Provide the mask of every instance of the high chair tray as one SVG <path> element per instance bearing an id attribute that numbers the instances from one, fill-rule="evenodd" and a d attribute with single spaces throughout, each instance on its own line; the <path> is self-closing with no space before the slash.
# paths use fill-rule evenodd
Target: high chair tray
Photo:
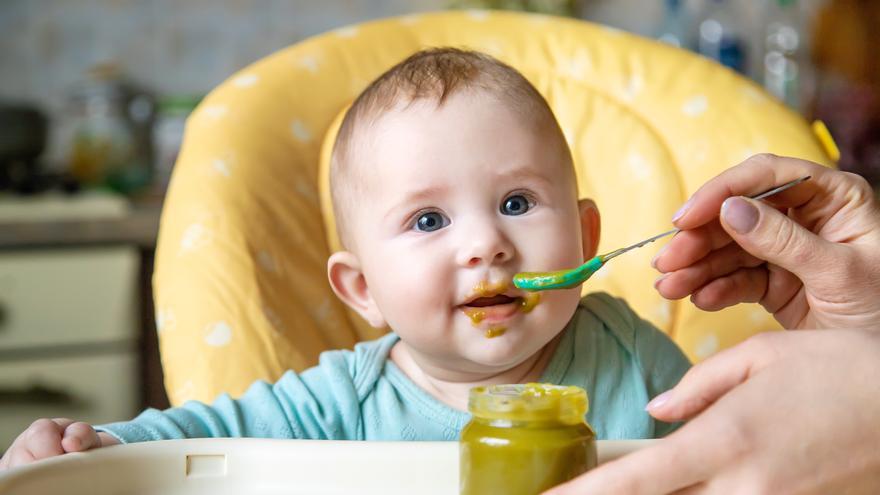
<path id="1" fill-rule="evenodd" d="M 454 495 L 458 493 L 458 442 L 369 442 L 256 439 L 191 439 L 141 443 L 104 448 L 85 453 L 69 454 L 49 459 L 0 474 L 0 494 L 39 495 L 58 493 L 73 495 L 123 494 L 127 495 L 156 494 L 170 495 L 235 494 L 273 495 L 278 494 L 383 494 Z M 599 463 L 604 462 L 650 444 L 653 440 L 598 441 Z"/>

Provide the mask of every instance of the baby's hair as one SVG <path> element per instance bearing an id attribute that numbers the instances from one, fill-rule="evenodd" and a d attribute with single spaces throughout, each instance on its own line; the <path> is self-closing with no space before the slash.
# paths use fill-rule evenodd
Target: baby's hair
<path id="1" fill-rule="evenodd" d="M 345 248 L 352 248 L 347 223 L 355 188 L 360 181 L 352 175 L 357 167 L 351 163 L 356 137 L 388 111 L 401 104 L 405 107 L 419 100 L 435 100 L 439 108 L 451 95 L 463 90 L 479 90 L 505 103 L 525 121 L 535 125 L 536 131 L 551 132 L 565 149 L 566 156 L 570 155 L 564 138 L 552 111 L 544 98 L 530 82 L 517 70 L 490 56 L 479 52 L 449 47 L 427 49 L 417 52 L 391 68 L 371 83 L 355 100 L 343 118 L 332 152 L 330 176 L 331 194 L 339 238 Z"/>

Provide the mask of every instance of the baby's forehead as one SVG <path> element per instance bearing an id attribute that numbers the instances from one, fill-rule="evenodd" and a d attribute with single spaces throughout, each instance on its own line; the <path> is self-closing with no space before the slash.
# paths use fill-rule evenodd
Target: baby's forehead
<path id="1" fill-rule="evenodd" d="M 490 93 L 469 90 L 450 95 L 443 103 L 430 97 L 414 100 L 400 99 L 390 106 L 360 116 L 359 122 L 351 128 L 342 165 L 335 179 L 346 185 L 344 194 L 358 194 L 357 204 L 375 198 L 382 199 L 381 195 L 410 188 L 427 188 L 431 186 L 429 178 L 444 178 L 443 172 L 449 163 L 466 163 L 483 171 L 503 173 L 505 168 L 553 167 L 553 161 L 570 167 L 568 149 L 556 126 L 541 125 L 534 114 L 525 117 L 508 102 Z M 532 175 L 545 175 L 550 182 L 560 175 L 540 169 L 531 170 Z"/>
<path id="2" fill-rule="evenodd" d="M 443 166 L 444 161 L 453 160 L 469 162 L 473 156 L 479 164 L 482 155 L 488 155 L 481 168 L 509 165 L 519 165 L 519 161 L 539 161 L 535 165 L 546 166 L 555 161 L 571 164 L 567 145 L 557 127 L 542 125 L 534 115 L 524 118 L 505 101 L 498 99 L 486 101 L 472 95 L 456 95 L 443 104 L 425 99 L 412 102 L 403 101 L 364 120 L 350 135 L 346 167 L 357 171 L 356 178 L 362 180 L 374 175 L 379 175 L 392 164 L 387 162 L 406 162 L 405 169 L 396 171 L 406 175 L 419 173 L 421 169 Z M 501 163 L 493 163 L 497 157 Z"/>

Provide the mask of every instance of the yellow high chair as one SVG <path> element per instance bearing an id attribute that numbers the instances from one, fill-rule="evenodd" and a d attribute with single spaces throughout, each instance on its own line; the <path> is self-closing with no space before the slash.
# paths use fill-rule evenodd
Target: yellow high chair
<path id="1" fill-rule="evenodd" d="M 238 395 L 255 379 L 275 380 L 287 369 L 301 370 L 317 363 L 319 352 L 378 337 L 383 331 L 371 329 L 334 297 L 326 278 L 325 261 L 337 244 L 327 185 L 327 160 L 339 114 L 373 78 L 418 49 L 431 46 L 467 47 L 489 53 L 521 71 L 548 99 L 573 150 L 581 195 L 595 199 L 602 213 L 601 253 L 669 229 L 672 214 L 701 183 L 755 153 L 764 151 L 795 156 L 830 165 L 826 152 L 807 124 L 753 83 L 701 57 L 619 31 L 579 21 L 536 15 L 477 11 L 406 16 L 343 28 L 299 43 L 263 59 L 236 74 L 210 94 L 189 119 L 181 154 L 175 169 L 162 215 L 154 282 L 159 338 L 168 394 L 173 405 L 192 399 L 211 401 L 220 391 Z M 777 324 L 757 305 L 742 305 L 715 313 L 704 313 L 686 301 L 664 301 L 652 288 L 656 272 L 648 265 L 657 247 L 633 251 L 603 269 L 585 285 L 584 291 L 607 291 L 626 300 L 641 316 L 669 334 L 694 361 Z"/>

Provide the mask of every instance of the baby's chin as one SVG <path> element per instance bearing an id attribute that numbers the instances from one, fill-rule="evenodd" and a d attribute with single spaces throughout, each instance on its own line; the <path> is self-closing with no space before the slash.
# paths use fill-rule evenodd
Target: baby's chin
<path id="1" fill-rule="evenodd" d="M 499 335 L 489 336 L 485 334 L 478 334 L 478 338 L 472 339 L 467 348 L 461 350 L 462 355 L 468 360 L 478 365 L 495 370 L 504 371 L 515 367 L 528 360 L 552 341 L 555 335 L 550 335 L 543 339 L 537 339 L 527 331 L 520 333 L 518 328 L 507 329 Z M 480 332 L 479 328 L 473 331 Z"/>

